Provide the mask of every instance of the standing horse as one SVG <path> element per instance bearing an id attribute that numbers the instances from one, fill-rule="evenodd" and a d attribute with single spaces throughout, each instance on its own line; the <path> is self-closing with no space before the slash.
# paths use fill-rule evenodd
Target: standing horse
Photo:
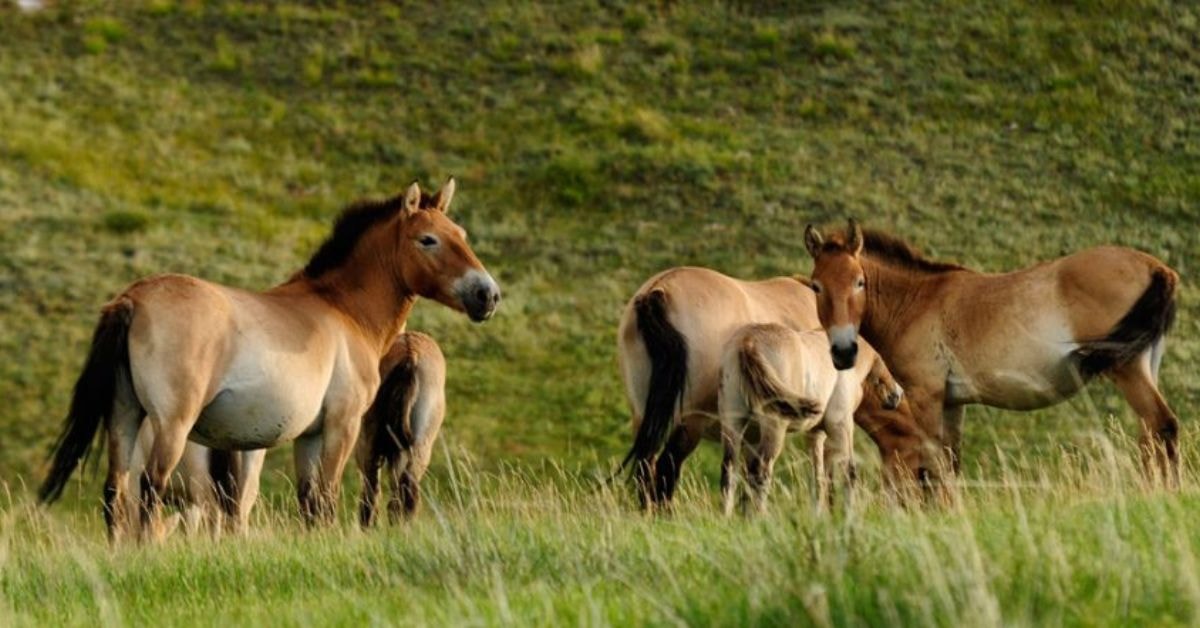
<path id="1" fill-rule="evenodd" d="M 382 467 L 387 467 L 391 493 L 388 503 L 389 518 L 394 522 L 415 515 L 420 502 L 420 482 L 429 464 L 434 446 L 445 415 L 445 388 L 446 362 L 438 344 L 428 335 L 412 332 L 401 335 L 379 366 L 383 383 L 376 398 L 365 416 L 357 450 L 357 458 L 362 480 L 362 491 L 360 499 L 360 524 L 367 528 L 373 524 L 380 488 L 379 477 Z"/>
<path id="2" fill-rule="evenodd" d="M 165 275 L 139 280 L 104 307 L 83 372 L 78 379 L 64 428 L 55 446 L 52 467 L 38 494 L 43 503 L 57 499 L 102 425 L 108 436 L 109 470 L 103 494 L 110 538 L 118 540 L 127 524 L 127 481 L 131 455 L 143 418 L 154 423 L 154 441 L 140 480 L 140 528 L 154 539 L 162 535 L 160 498 L 189 438 L 215 449 L 254 450 L 294 440 L 299 508 L 308 523 L 331 520 L 341 474 L 358 437 L 360 419 L 378 388 L 380 359 L 402 329 L 417 296 L 431 298 L 480 322 L 490 317 L 499 303 L 499 288 L 466 243 L 464 231 L 445 216 L 456 186 L 451 178 L 436 196 L 423 195 L 415 182 L 404 194 L 385 201 L 359 203 L 342 212 L 332 233 L 306 265 L 287 282 L 260 294 L 181 275 Z"/>
<path id="3" fill-rule="evenodd" d="M 860 333 L 887 359 L 906 391 L 918 420 L 948 447 L 955 470 L 961 461 L 961 425 L 965 404 L 978 403 L 1006 409 L 1029 410 L 1045 407 L 1070 397 L 1098 374 L 1111 378 L 1141 420 L 1143 456 L 1147 471 L 1176 483 L 1178 420 L 1158 390 L 1157 381 L 1166 335 L 1175 315 L 1178 275 L 1158 259 L 1133 249 L 1111 246 L 1091 248 L 1028 268 L 1003 274 L 984 274 L 955 265 L 928 260 L 904 242 L 884 234 L 862 230 L 852 220 L 848 232 L 825 238 L 810 225 L 805 231 L 805 244 L 815 263 L 812 278 L 822 325 L 828 331 L 833 360 L 841 368 L 854 364 L 854 341 Z"/>
<path id="4" fill-rule="evenodd" d="M 661 272 L 644 283 L 624 309 L 618 331 L 618 356 L 635 437 L 622 466 L 632 464 L 643 504 L 668 502 L 673 496 L 682 464 L 702 439 L 719 440 L 718 401 L 720 361 L 724 345 L 736 330 L 750 323 L 773 323 L 799 330 L 820 328 L 815 296 L 802 281 L 785 276 L 761 281 L 741 281 L 706 268 L 680 267 Z M 869 433 L 879 449 L 887 477 L 892 484 L 925 479 L 936 467 L 927 447 L 928 438 L 907 412 L 907 406 L 888 411 L 869 389 L 854 420 Z"/>
<path id="5" fill-rule="evenodd" d="M 789 431 L 808 434 L 814 467 L 815 503 L 819 509 L 826 503 L 829 487 L 839 483 L 848 487 L 853 475 L 852 451 L 854 423 L 852 418 L 868 388 L 894 410 L 900 403 L 903 393 L 879 355 L 862 340 L 865 349 L 855 368 L 837 370 L 829 359 L 827 335 L 821 330 L 797 331 L 779 324 L 761 324 L 742 327 L 727 341 L 721 363 L 719 408 L 724 448 L 722 490 L 725 514 L 733 513 L 737 456 L 741 453 L 751 503 L 763 511 L 775 464 Z"/>

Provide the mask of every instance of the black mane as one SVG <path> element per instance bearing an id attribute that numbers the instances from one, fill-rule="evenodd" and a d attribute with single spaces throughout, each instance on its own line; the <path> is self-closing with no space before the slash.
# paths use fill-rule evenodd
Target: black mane
<path id="1" fill-rule="evenodd" d="M 389 219 L 403 208 L 405 198 L 404 193 L 385 200 L 365 200 L 356 202 L 343 210 L 338 217 L 331 234 L 320 246 L 303 269 L 304 276 L 314 279 L 343 264 L 348 258 L 362 235 L 377 223 Z M 424 208 L 433 207 L 436 197 L 422 192 L 420 207 Z"/>

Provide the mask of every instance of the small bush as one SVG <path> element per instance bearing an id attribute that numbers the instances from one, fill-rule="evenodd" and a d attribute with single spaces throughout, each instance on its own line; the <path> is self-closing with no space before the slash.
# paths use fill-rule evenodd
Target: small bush
<path id="1" fill-rule="evenodd" d="M 142 231 L 150 224 L 150 216 L 144 212 L 128 210 L 119 210 L 105 214 L 103 221 L 104 227 L 109 231 L 120 234 L 128 234 Z"/>

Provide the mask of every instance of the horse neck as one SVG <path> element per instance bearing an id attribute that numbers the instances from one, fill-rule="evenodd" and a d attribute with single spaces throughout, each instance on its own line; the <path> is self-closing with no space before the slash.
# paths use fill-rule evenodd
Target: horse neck
<path id="1" fill-rule="evenodd" d="M 376 256 L 366 255 L 355 255 L 342 266 L 329 271 L 317 278 L 307 280 L 312 291 L 352 320 L 381 355 L 386 352 L 398 335 L 404 330 L 417 296 L 401 282 L 399 269 L 389 267 Z"/>
<path id="2" fill-rule="evenodd" d="M 890 266 L 864 257 L 862 263 L 868 284 L 867 305 L 860 328 L 861 334 L 881 353 L 886 357 L 892 345 L 928 307 L 928 302 L 941 284 L 942 273 L 928 273 Z"/>

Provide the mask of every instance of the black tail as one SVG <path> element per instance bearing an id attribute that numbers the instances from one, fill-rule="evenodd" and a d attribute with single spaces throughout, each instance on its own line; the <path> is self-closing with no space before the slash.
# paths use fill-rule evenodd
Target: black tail
<path id="1" fill-rule="evenodd" d="M 118 372 L 122 369 L 129 373 L 128 332 L 133 312 L 133 302 L 123 298 L 105 307 L 95 331 L 91 347 L 86 363 L 75 385 L 69 413 L 66 418 L 63 429 L 52 450 L 52 467 L 38 492 L 39 500 L 44 503 L 52 503 L 60 497 L 73 471 L 88 455 L 92 444 L 101 426 L 107 426 L 113 411 Z"/>
<path id="2" fill-rule="evenodd" d="M 634 304 L 638 328 L 650 358 L 651 370 L 648 393 L 640 427 L 630 450 L 620 465 L 623 470 L 631 461 L 645 462 L 649 460 L 661 450 L 672 426 L 686 381 L 687 373 L 688 350 L 686 340 L 667 318 L 665 293 L 661 290 L 654 290 L 637 299 Z"/>
<path id="3" fill-rule="evenodd" d="M 237 517 L 238 513 L 239 491 L 238 475 L 241 452 L 217 449 L 209 449 L 209 473 L 213 483 L 216 501 L 222 511 L 229 517 Z"/>
<path id="4" fill-rule="evenodd" d="M 373 419 L 370 424 L 374 431 L 371 435 L 371 454 L 373 459 L 392 464 L 398 459 L 401 453 L 412 446 L 411 415 L 416 399 L 415 389 L 416 383 L 416 361 L 411 355 L 398 362 L 386 376 L 369 411 Z"/>
<path id="5" fill-rule="evenodd" d="M 1171 270 L 1162 266 L 1153 271 L 1150 284 L 1131 308 L 1108 335 L 1102 339 L 1085 342 L 1075 353 L 1080 374 L 1085 377 L 1091 377 L 1127 363 L 1138 356 L 1167 333 L 1174 322 L 1176 311 L 1176 291 L 1178 276 Z"/>

